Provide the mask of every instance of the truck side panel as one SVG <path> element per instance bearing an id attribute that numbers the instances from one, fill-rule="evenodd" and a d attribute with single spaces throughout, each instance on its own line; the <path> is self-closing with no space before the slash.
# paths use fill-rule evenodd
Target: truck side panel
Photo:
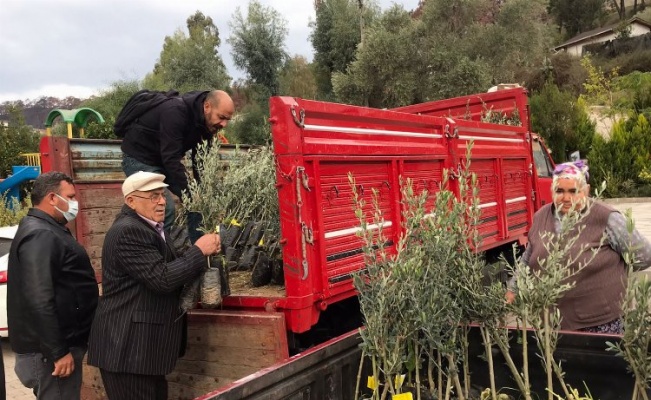
<path id="1" fill-rule="evenodd" d="M 40 146 L 43 172 L 54 171 L 61 171 L 72 177 L 74 181 L 80 208 L 79 214 L 70 228 L 77 239 L 86 249 L 89 254 L 98 282 L 101 282 L 101 252 L 105 234 L 112 223 L 123 202 L 121 190 L 121 182 L 126 178 L 121 169 L 121 159 L 120 140 L 109 140 L 69 139 L 65 137 L 48 136 L 42 139 Z"/>
<path id="2" fill-rule="evenodd" d="M 465 164 L 466 147 L 473 141 L 470 170 L 478 175 L 480 206 L 482 213 L 479 229 L 482 239 L 480 251 L 523 240 L 531 221 L 534 209 L 532 199 L 532 163 L 530 135 L 525 127 L 502 125 L 434 116 L 410 114 L 283 97 L 271 98 L 271 116 L 274 145 L 278 163 L 277 178 L 281 211 L 281 225 L 287 298 L 273 302 L 273 308 L 285 310 L 289 329 L 294 332 L 305 332 L 318 320 L 319 312 L 336 302 L 355 295 L 351 275 L 363 268 L 362 242 L 357 235 L 361 228 L 354 211 L 353 189 L 348 176 L 354 177 L 356 191 L 364 206 L 368 227 L 384 234 L 389 252 L 401 235 L 401 180 L 411 178 L 417 193 L 425 189 L 430 193 L 428 204 L 432 206 L 443 179 L 443 169 L 455 172 Z M 523 92 L 513 92 L 505 101 L 513 107 L 521 107 Z M 372 219 L 375 199 L 382 219 L 378 225 Z M 458 194 L 458 185 L 454 178 L 449 183 L 449 188 Z"/>
<path id="3" fill-rule="evenodd" d="M 295 332 L 306 332 L 318 319 L 319 311 L 340 300 L 355 295 L 350 274 L 362 268 L 362 243 L 356 234 L 360 229 L 360 223 L 354 213 L 354 205 L 349 175 L 354 176 L 357 193 L 366 203 L 365 211 L 370 214 L 373 206 L 373 196 L 376 192 L 384 222 L 374 229 L 382 229 L 388 240 L 388 246 L 396 242 L 400 231 L 400 175 L 402 163 L 434 162 L 431 170 L 414 166 L 413 170 L 420 170 L 428 184 L 441 179 L 440 174 L 444 163 L 449 159 L 443 124 L 444 120 L 366 108 L 288 98 L 271 98 L 274 146 L 278 164 L 277 174 L 281 212 L 281 223 L 287 299 L 275 305 L 287 311 L 288 327 Z"/>
<path id="4" fill-rule="evenodd" d="M 170 399 L 187 400 L 198 397 L 288 358 L 284 316 L 280 313 L 252 312 L 233 312 L 214 310 L 193 310 L 188 316 L 188 343 L 185 354 L 177 363 L 175 370 L 167 376 Z M 82 398 L 86 400 L 102 400 L 106 399 L 99 369 L 84 364 L 84 381 L 82 387 Z"/>
<path id="5" fill-rule="evenodd" d="M 308 351 L 234 382 L 230 385 L 201 397 L 200 400 L 249 400 L 340 399 L 355 399 L 356 378 L 359 371 L 361 379 L 360 391 L 369 397 L 369 390 L 365 389 L 366 377 L 370 375 L 370 360 L 365 358 L 363 368 L 359 370 L 361 353 L 359 334 L 355 331 L 334 339 Z M 566 331 L 560 335 L 555 356 L 562 364 L 566 383 L 581 393 L 586 393 L 586 387 L 595 399 L 623 400 L 632 398 L 634 378 L 627 370 L 626 362 L 614 353 L 606 350 L 608 342 L 617 343 L 622 340 L 619 336 L 572 332 Z M 484 348 L 478 328 L 473 328 L 470 333 L 469 362 L 471 381 L 471 391 L 478 394 L 491 386 Z M 499 391 L 516 399 L 522 397 L 500 352 L 494 348 L 495 383 Z M 533 398 L 543 398 L 547 395 L 545 370 L 537 365 L 530 365 L 530 378 Z M 509 334 L 510 342 L 509 351 L 519 371 L 522 367 L 522 345 L 519 340 L 520 334 L 518 330 L 513 330 Z M 538 348 L 534 345 L 528 348 L 529 361 L 537 358 Z M 564 392 L 556 383 L 553 391 L 558 394 Z M 533 332 L 529 332 L 529 344 L 534 342 Z"/>
<path id="6" fill-rule="evenodd" d="M 531 135 L 522 127 L 478 123 L 473 121 L 456 120 L 453 126 L 454 138 L 449 142 L 456 159 L 462 159 L 468 145 L 473 142 L 470 171 L 477 175 L 479 206 L 481 213 L 479 231 L 482 240 L 480 250 L 487 250 L 504 244 L 522 240 L 528 231 L 535 209 L 533 199 L 533 160 L 531 150 Z"/>
<path id="7" fill-rule="evenodd" d="M 267 312 L 204 310 L 193 310 L 188 317 L 188 345 L 184 356 L 179 360 L 173 373 L 167 376 L 169 384 L 169 397 L 175 399 L 193 399 L 285 359 L 289 358 L 284 314 L 275 312 Z"/>
<path id="8" fill-rule="evenodd" d="M 361 358 L 360 337 L 358 332 L 354 331 L 331 340 L 293 357 L 285 361 L 264 369 L 237 381 L 226 387 L 204 395 L 196 400 L 287 400 L 310 399 L 350 399 L 354 398 L 357 375 Z"/>
<path id="9" fill-rule="evenodd" d="M 392 109 L 394 111 L 423 115 L 450 117 L 456 119 L 480 122 L 486 120 L 489 114 L 501 114 L 513 120 L 518 119 L 522 126 L 530 130 L 530 123 L 527 90 L 521 87 L 516 88 L 476 94 L 406 106 Z"/>
<path id="10" fill-rule="evenodd" d="M 424 115 L 448 117 L 456 120 L 473 121 L 478 122 L 495 121 L 501 118 L 507 119 L 509 123 L 521 126 L 532 132 L 530 115 L 530 111 L 526 89 L 521 87 L 486 93 L 481 93 L 402 107 L 392 109 L 394 111 Z M 534 202 L 534 209 L 536 210 L 551 200 L 550 186 L 551 182 L 550 176 L 538 170 L 532 182 L 535 195 Z M 544 149 L 545 154 L 540 151 L 538 162 L 545 163 L 541 158 L 547 158 L 553 169 L 553 162 Z M 532 144 L 542 141 L 538 136 L 532 133 Z M 534 169 L 539 169 L 540 165 L 534 162 Z M 544 144 L 540 143 L 538 147 L 542 146 L 544 148 Z M 536 155 L 536 147 L 532 152 Z M 543 172 L 548 168 L 542 168 Z"/>

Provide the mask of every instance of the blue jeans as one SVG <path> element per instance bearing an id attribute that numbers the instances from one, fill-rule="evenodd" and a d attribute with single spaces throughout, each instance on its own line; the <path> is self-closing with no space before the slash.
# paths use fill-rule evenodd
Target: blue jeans
<path id="1" fill-rule="evenodd" d="M 143 163 L 128 155 L 123 152 L 122 167 L 127 177 L 140 171 L 160 173 L 164 175 L 164 171 L 162 167 L 151 166 Z M 193 244 L 204 234 L 197 229 L 201 226 L 202 221 L 202 217 L 200 213 L 192 212 L 187 212 L 187 219 L 188 235 L 191 243 Z M 174 198 L 171 192 L 166 188 L 165 193 L 166 200 L 164 228 L 169 232 L 174 222 L 175 216 L 175 207 Z"/>
<path id="2" fill-rule="evenodd" d="M 60 400 L 76 400 L 80 399 L 80 395 L 82 380 L 82 361 L 86 351 L 86 347 L 73 347 L 69 349 L 73 356 L 75 369 L 72 374 L 65 378 L 53 377 L 54 365 L 53 360 L 47 359 L 40 353 L 36 353 L 16 354 L 14 371 L 21 382 L 25 387 L 32 389 L 34 394 L 38 399 L 47 400 L 53 399 Z"/>

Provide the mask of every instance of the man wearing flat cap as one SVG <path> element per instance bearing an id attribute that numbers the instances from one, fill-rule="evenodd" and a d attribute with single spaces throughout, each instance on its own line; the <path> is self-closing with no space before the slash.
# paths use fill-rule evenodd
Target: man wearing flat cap
<path id="1" fill-rule="evenodd" d="M 128 177 L 121 186 L 125 203 L 106 235 L 102 253 L 102 287 L 103 291 L 91 330 L 88 354 L 88 364 L 99 367 L 108 398 L 121 400 L 142 399 L 167 399 L 167 382 L 164 375 L 171 373 L 179 356 L 185 349 L 185 319 L 179 307 L 179 298 L 183 285 L 196 279 L 206 266 L 206 256 L 218 253 L 220 246 L 220 237 L 214 234 L 203 235 L 184 254 L 177 254 L 163 226 L 165 215 L 165 175 L 140 171 Z"/>

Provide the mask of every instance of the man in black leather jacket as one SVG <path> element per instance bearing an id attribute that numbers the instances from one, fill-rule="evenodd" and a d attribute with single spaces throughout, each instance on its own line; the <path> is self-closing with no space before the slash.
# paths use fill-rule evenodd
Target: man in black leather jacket
<path id="1" fill-rule="evenodd" d="M 16 354 L 15 371 L 22 384 L 32 389 L 38 399 L 79 399 L 82 377 L 82 360 L 87 348 L 88 338 L 98 300 L 98 288 L 93 269 L 86 251 L 75 239 L 65 225 L 76 217 L 78 208 L 72 179 L 61 172 L 50 172 L 39 176 L 35 181 L 31 195 L 33 207 L 21 221 L 10 249 L 8 270 L 7 307 L 11 347 Z"/>
<path id="2" fill-rule="evenodd" d="M 212 139 L 220 130 L 226 127 L 234 112 L 234 102 L 226 92 L 219 90 L 211 91 L 193 91 L 171 99 L 146 112 L 125 130 L 121 148 L 123 152 L 122 166 L 127 177 L 139 171 L 160 173 L 166 177 L 165 183 L 169 185 L 166 191 L 166 206 L 165 227 L 168 231 L 174 219 L 174 200 L 170 192 L 179 198 L 187 188 L 188 182 L 182 160 L 187 151 L 192 151 L 193 172 L 195 179 L 199 179 L 199 173 L 194 163 L 197 146 L 202 142 Z M 202 235 L 195 229 L 198 223 L 188 216 L 189 233 L 192 243 Z"/>

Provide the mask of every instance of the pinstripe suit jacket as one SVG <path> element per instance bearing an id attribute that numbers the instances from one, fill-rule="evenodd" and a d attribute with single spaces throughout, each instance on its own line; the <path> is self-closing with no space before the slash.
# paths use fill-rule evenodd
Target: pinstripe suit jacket
<path id="1" fill-rule="evenodd" d="M 180 318 L 179 299 L 183 284 L 195 280 L 206 265 L 206 260 L 198 246 L 193 246 L 180 256 L 176 255 L 168 238 L 169 246 L 150 225 L 127 206 L 124 206 L 106 235 L 102 255 L 102 283 L 103 291 L 91 330 L 88 353 L 88 364 L 113 372 L 152 375 L 166 375 L 173 370 L 180 353 L 184 348 L 184 318 Z"/>

